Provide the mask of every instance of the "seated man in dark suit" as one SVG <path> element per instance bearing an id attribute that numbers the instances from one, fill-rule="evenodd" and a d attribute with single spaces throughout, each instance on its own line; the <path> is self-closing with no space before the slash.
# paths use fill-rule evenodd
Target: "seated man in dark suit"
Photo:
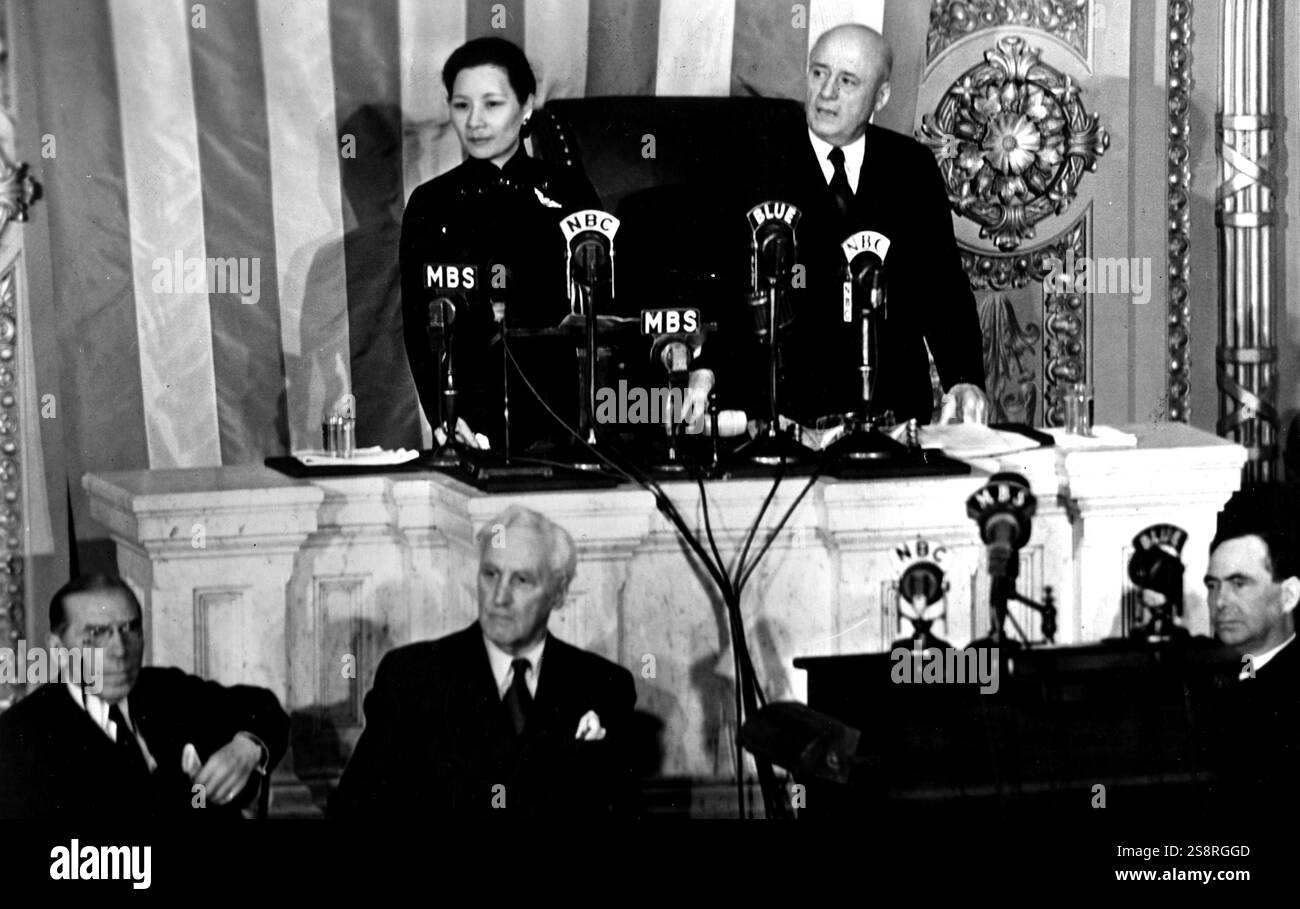
<path id="1" fill-rule="evenodd" d="M 636 695 L 629 671 L 562 641 L 547 632 L 549 613 L 562 604 L 576 569 L 576 554 L 570 534 L 536 512 L 514 505 L 485 525 L 479 536 L 478 621 L 461 632 L 395 649 L 383 658 L 365 702 L 366 726 L 330 804 L 330 816 L 573 816 L 627 810 L 631 779 L 626 740 Z"/>
<path id="2" fill-rule="evenodd" d="M 1229 793 L 1247 809 L 1261 800 L 1298 799 L 1296 768 L 1300 758 L 1300 646 L 1296 643 L 1295 610 L 1300 598 L 1300 530 L 1296 522 L 1296 495 L 1284 488 L 1266 487 L 1235 494 L 1220 516 L 1205 580 L 1210 614 L 1216 638 L 1242 658 L 1239 682 L 1227 693 L 1224 717 L 1228 728 L 1222 742 L 1227 752 L 1225 763 Z"/>
<path id="3" fill-rule="evenodd" d="M 70 581 L 54 595 L 50 608 L 51 648 L 66 648 L 88 668 L 75 677 L 64 667 L 62 680 L 43 685 L 0 717 L 0 818 L 132 818 L 186 814 L 205 807 L 213 815 L 235 816 L 256 803 L 259 786 L 286 750 L 289 722 L 274 693 L 252 686 L 225 687 L 172 668 L 142 668 L 143 644 L 141 605 L 129 587 L 117 578 L 93 573 Z M 103 651 L 102 672 L 90 669 L 93 648 Z"/>

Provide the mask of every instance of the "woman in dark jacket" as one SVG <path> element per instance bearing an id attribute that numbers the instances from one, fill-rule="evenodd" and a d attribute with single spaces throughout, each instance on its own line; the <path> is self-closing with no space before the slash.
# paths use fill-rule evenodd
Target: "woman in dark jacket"
<path id="1" fill-rule="evenodd" d="M 557 170 L 527 155 L 521 138 L 534 109 L 536 79 L 521 49 L 501 38 L 479 38 L 460 46 L 449 58 L 441 74 L 449 96 L 452 123 L 467 158 L 460 166 L 418 187 L 409 200 L 403 220 L 400 249 L 404 330 L 407 354 L 424 412 L 433 426 L 441 424 L 440 368 L 429 342 L 430 302 L 445 294 L 426 286 L 427 265 L 472 265 L 476 270 L 474 287 L 466 288 L 462 273 L 450 279 L 445 268 L 441 280 L 458 284 L 451 342 L 461 440 L 474 446 L 474 432 L 488 436 L 495 451 L 504 448 L 503 386 L 504 360 L 493 304 L 505 303 L 510 327 L 553 327 L 568 313 L 565 241 L 559 225 L 563 215 L 601 205 L 587 177 L 577 170 Z M 561 346 L 527 351 L 522 344 L 512 349 L 532 384 L 567 416 L 577 395 L 572 369 L 555 369 L 555 364 L 573 364 L 573 350 Z M 562 434 L 510 367 L 510 448 L 519 451 L 543 437 L 562 438 Z"/>

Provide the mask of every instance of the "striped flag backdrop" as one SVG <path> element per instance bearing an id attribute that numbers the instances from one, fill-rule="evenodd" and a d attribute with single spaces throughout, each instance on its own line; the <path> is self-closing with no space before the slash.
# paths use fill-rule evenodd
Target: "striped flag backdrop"
<path id="1" fill-rule="evenodd" d="M 396 253 L 403 202 L 416 186 L 460 163 L 438 73 L 449 52 L 468 38 L 497 33 L 523 45 L 539 76 L 539 99 L 612 94 L 800 96 L 808 44 L 833 24 L 855 20 L 885 30 L 905 59 L 921 60 L 928 0 L 540 0 L 107 0 L 103 2 L 26 1 L 38 86 L 37 132 L 57 137 L 57 157 L 40 162 L 48 202 L 69 459 L 74 498 L 84 471 L 240 464 L 319 443 L 320 415 L 343 393 L 357 395 L 359 444 L 414 445 L 422 443 L 421 418 L 401 343 Z M 196 279 L 214 259 L 226 286 Z M 895 128 L 911 129 L 911 110 Z"/>

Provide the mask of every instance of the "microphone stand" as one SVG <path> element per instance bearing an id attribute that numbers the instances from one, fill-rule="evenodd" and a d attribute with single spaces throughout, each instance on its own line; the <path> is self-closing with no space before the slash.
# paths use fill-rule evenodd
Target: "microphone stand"
<path id="1" fill-rule="evenodd" d="M 657 469 L 669 473 L 682 473 L 686 467 L 678 459 L 677 444 L 680 431 L 679 426 L 681 413 L 670 413 L 668 421 L 668 449 L 666 462 L 657 465 Z M 669 370 L 669 408 L 676 399 L 673 393 L 684 386 L 675 373 Z M 683 388 L 682 399 L 685 400 L 685 392 Z"/>
<path id="2" fill-rule="evenodd" d="M 508 329 L 507 319 L 508 315 L 508 308 L 502 304 L 500 312 L 500 336 L 502 344 L 502 387 L 504 464 L 509 467 L 511 463 L 510 432 L 509 381 L 509 354 L 507 345 Z"/>
<path id="3" fill-rule="evenodd" d="M 585 366 L 580 372 L 581 386 L 581 422 L 585 424 L 585 445 L 571 445 L 573 468 L 586 471 L 603 471 L 605 467 L 600 455 L 605 452 L 606 446 L 601 443 L 595 429 L 597 406 L 596 400 L 597 340 L 597 323 L 596 306 L 597 290 L 601 283 L 597 280 L 590 283 L 578 283 L 578 294 L 583 303 L 585 323 L 585 345 L 580 354 Z"/>
<path id="4" fill-rule="evenodd" d="M 440 363 L 439 378 L 442 384 L 442 402 L 444 441 L 428 458 L 427 463 L 433 467 L 447 468 L 460 466 L 467 447 L 457 439 L 457 419 L 456 404 L 458 392 L 455 386 L 451 334 L 451 330 L 445 319 L 445 303 L 440 299 L 430 303 L 430 308 L 437 307 L 441 310 L 436 317 L 430 312 L 429 339 L 431 352 Z M 441 335 L 441 340 L 435 340 L 434 324 L 439 326 L 437 333 Z"/>
<path id="5" fill-rule="evenodd" d="M 873 407 L 877 370 L 875 360 L 878 355 L 877 320 L 885 309 L 883 275 L 877 267 L 870 270 L 868 287 L 863 288 L 859 279 L 853 276 L 851 266 L 847 280 L 852 283 L 852 291 L 861 332 L 861 361 L 859 367 L 862 385 L 861 414 L 847 415 L 851 430 L 827 448 L 827 455 L 837 464 L 902 458 L 906 453 L 906 447 L 883 433 L 875 426 L 879 419 Z M 860 303 L 865 288 L 867 298 L 866 304 Z"/>
<path id="6" fill-rule="evenodd" d="M 1053 644 L 1057 630 L 1057 611 L 1051 586 L 1044 586 L 1043 602 L 1039 603 L 1017 592 L 1015 588 L 1016 569 L 1010 566 L 1018 565 L 1018 552 L 1012 550 L 1006 573 L 992 574 L 990 590 L 991 629 L 986 637 L 971 642 L 969 648 L 978 649 L 987 647 L 1008 649 L 1014 651 L 1033 645 L 1028 636 L 1009 612 L 1009 602 L 1014 601 L 1027 606 L 1039 614 L 1044 643 Z M 1020 637 L 1019 641 L 1007 635 L 1004 626 L 1009 618 Z"/>
<path id="7" fill-rule="evenodd" d="M 767 346 L 769 390 L 767 427 L 761 434 L 737 449 L 736 454 L 752 462 L 768 466 L 805 463 L 811 460 L 811 452 L 788 434 L 779 431 L 778 399 L 778 347 L 777 334 L 781 277 L 766 277 L 764 329 L 760 333 Z"/>

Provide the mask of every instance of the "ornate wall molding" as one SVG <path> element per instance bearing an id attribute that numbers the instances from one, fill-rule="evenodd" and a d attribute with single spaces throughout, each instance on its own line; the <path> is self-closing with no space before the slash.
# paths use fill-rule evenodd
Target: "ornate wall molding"
<path id="1" fill-rule="evenodd" d="M 1220 324 L 1216 377 L 1220 394 L 1217 432 L 1245 446 L 1249 457 L 1244 476 L 1246 482 L 1270 481 L 1276 474 L 1278 415 L 1276 407 L 1276 316 L 1273 299 L 1275 180 L 1271 169 L 1275 119 L 1271 86 L 1274 21 L 1272 0 L 1224 0 L 1219 104 L 1216 127 L 1220 182 L 1216 194 Z"/>
<path id="2" fill-rule="evenodd" d="M 0 540 L 3 544 L 0 556 L 0 579 L 4 586 L 0 593 L 7 617 L 8 638 L 15 641 L 24 635 L 26 624 L 23 590 L 24 547 L 23 543 L 22 492 L 22 473 L 19 461 L 19 438 L 17 362 L 17 263 L 10 265 L 0 277 L 0 497 Z"/>
<path id="3" fill-rule="evenodd" d="M 1034 425 L 1038 394 L 1033 367 L 1024 362 L 1034 353 L 1041 337 L 1041 328 L 1031 323 L 1021 326 L 1012 302 L 1005 294 L 993 292 L 979 301 L 978 312 L 983 342 L 984 370 L 990 410 L 989 422 L 1013 422 Z"/>
<path id="4" fill-rule="evenodd" d="M 984 61 L 963 73 L 941 98 L 933 113 L 923 116 L 918 138 L 934 150 L 954 211 L 980 225 L 979 238 L 991 240 L 1000 251 L 1011 252 L 1036 236 L 1036 224 L 1051 216 L 1061 214 L 1074 202 L 1084 170 L 1094 171 L 1109 145 L 1109 136 L 1082 104 L 1080 87 L 1073 78 L 1040 60 L 1041 49 L 1032 47 L 1017 35 L 1000 37 L 993 48 L 984 52 Z"/>
<path id="5" fill-rule="evenodd" d="M 28 209 L 40 196 L 40 185 L 27 173 L 29 167 L 25 164 L 16 164 L 8 159 L 4 152 L 0 149 L 0 238 L 4 235 L 10 221 L 25 222 L 28 218 Z"/>
<path id="6" fill-rule="evenodd" d="M 948 47 L 967 36 L 983 30 L 1011 27 L 1033 28 L 1054 34 L 1076 51 L 1085 60 L 1088 56 L 1091 30 L 1089 26 L 1095 16 L 1093 0 L 976 0 L 969 0 L 963 3 L 953 3 L 948 0 L 933 0 L 927 38 L 927 62 L 931 62 Z"/>
<path id="7" fill-rule="evenodd" d="M 984 324 L 994 314 L 981 311 L 982 329 L 985 335 L 986 382 L 995 379 L 989 371 L 990 361 L 998 358 L 1019 363 L 1024 342 L 1043 340 L 1043 423 L 1047 426 L 1061 426 L 1060 384 L 1088 379 L 1089 318 L 1087 293 L 1061 292 L 1046 281 L 1055 263 L 1071 263 L 1082 259 L 1088 253 L 1089 214 L 1085 213 L 1061 234 L 1031 252 L 1018 255 L 983 254 L 965 249 L 961 250 L 962 265 L 970 279 L 972 290 L 1000 292 L 1034 286 L 1042 286 L 1042 330 L 1030 323 L 1012 333 L 996 332 L 991 337 L 988 328 L 998 326 L 994 323 Z M 1001 349 L 987 349 L 989 343 L 1001 345 Z M 980 304 L 982 310 L 990 302 L 987 296 Z"/>
<path id="8" fill-rule="evenodd" d="M 11 58 L 8 53 L 7 5 L 0 5 L 0 252 L 4 265 L 0 280 L 0 586 L 0 646 L 9 646 L 26 635 L 27 621 L 24 594 L 24 575 L 27 541 L 23 510 L 24 494 L 21 437 L 21 394 L 34 397 L 34 391 L 20 387 L 21 372 L 18 346 L 20 318 L 26 318 L 26 310 L 19 311 L 20 282 L 23 278 L 20 238 L 7 231 L 10 221 L 26 221 L 29 205 L 39 197 L 39 186 L 27 173 L 27 167 L 11 161 L 13 142 Z M 9 698 L 23 696 L 25 686 L 0 685 L 0 710 Z M 24 349 L 22 356 L 32 355 Z"/>
<path id="9" fill-rule="evenodd" d="M 1167 191 L 1166 195 L 1168 223 L 1167 262 L 1168 287 L 1167 314 L 1167 416 L 1171 421 L 1188 422 L 1190 418 L 1190 298 L 1188 281 L 1190 212 L 1190 151 L 1189 140 L 1192 3 L 1188 0 L 1169 0 L 1167 23 L 1167 112 L 1168 118 Z"/>
<path id="10" fill-rule="evenodd" d="M 1063 384 L 1089 380 L 1088 351 L 1090 346 L 1089 293 L 1045 288 L 1043 300 L 1044 360 L 1044 426 L 1060 426 L 1064 423 L 1059 390 Z M 1090 226 L 1091 208 L 1085 214 L 1052 243 L 1050 255 L 1064 262 L 1072 263 L 1087 256 L 1091 234 Z"/>

